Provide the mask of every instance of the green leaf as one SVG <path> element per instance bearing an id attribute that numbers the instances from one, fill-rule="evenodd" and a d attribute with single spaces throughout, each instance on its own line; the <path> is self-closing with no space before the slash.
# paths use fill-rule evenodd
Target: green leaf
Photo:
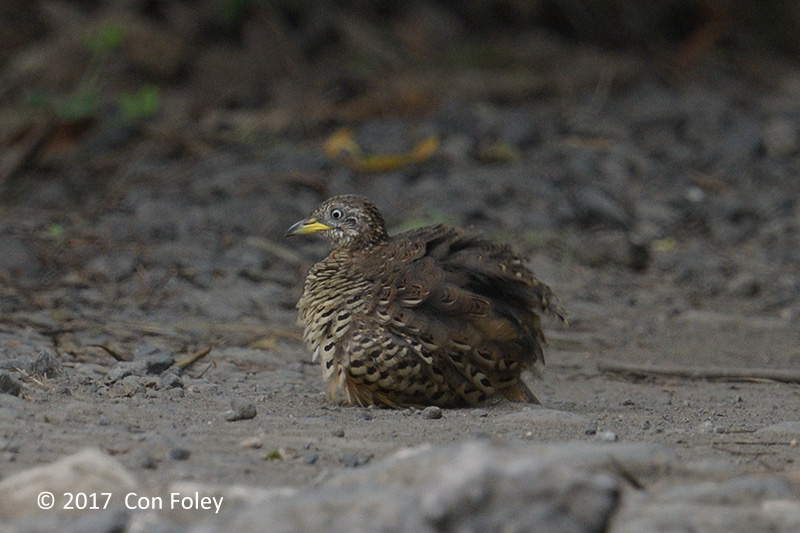
<path id="1" fill-rule="evenodd" d="M 122 28 L 117 24 L 113 23 L 106 23 L 96 30 L 88 34 L 85 39 L 85 46 L 90 52 L 96 55 L 103 55 L 111 53 L 121 47 L 124 35 Z"/>
<path id="2" fill-rule="evenodd" d="M 51 223 L 47 228 L 48 234 L 52 237 L 60 237 L 64 232 L 64 228 L 61 224 L 57 223 Z"/>
<path id="3" fill-rule="evenodd" d="M 160 89 L 154 85 L 146 85 L 133 93 L 127 92 L 121 93 L 118 99 L 118 103 L 122 116 L 124 122 L 128 124 L 135 123 L 150 118 L 156 114 L 160 108 Z"/>

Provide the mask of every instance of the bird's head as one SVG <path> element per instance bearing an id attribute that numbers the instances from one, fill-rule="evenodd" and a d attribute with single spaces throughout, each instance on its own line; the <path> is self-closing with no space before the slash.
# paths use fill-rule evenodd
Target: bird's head
<path id="1" fill-rule="evenodd" d="M 331 242 L 334 248 L 347 248 L 354 249 L 367 247 L 385 242 L 388 238 L 384 220 L 377 208 L 366 198 L 354 195 L 342 195 L 332 197 L 325 201 L 314 210 L 309 217 L 294 224 L 287 230 L 286 236 L 302 235 L 312 233 L 319 233 Z"/>

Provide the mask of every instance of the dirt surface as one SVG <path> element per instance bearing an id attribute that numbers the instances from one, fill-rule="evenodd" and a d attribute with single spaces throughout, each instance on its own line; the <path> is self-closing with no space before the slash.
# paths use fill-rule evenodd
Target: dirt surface
<path id="1" fill-rule="evenodd" d="M 0 394 L 0 475 L 4 477 L 91 446 L 112 454 L 147 486 L 160 487 L 178 479 L 269 487 L 306 487 L 320 484 L 338 471 L 380 459 L 403 447 L 478 439 L 542 442 L 583 441 L 653 442 L 669 446 L 682 460 L 721 459 L 746 472 L 796 472 L 800 393 L 796 379 L 800 357 L 800 221 L 797 186 L 800 85 L 796 64 L 783 59 L 730 61 L 710 53 L 686 80 L 669 84 L 649 68 L 650 58 L 571 45 L 554 38 L 545 52 L 586 68 L 546 73 L 524 98 L 454 89 L 426 113 L 402 118 L 370 118 L 355 122 L 355 138 L 368 152 L 407 152 L 415 141 L 434 134 L 440 145 L 431 159 L 380 172 L 365 172 L 325 155 L 323 145 L 335 128 L 314 128 L 234 142 L 208 137 L 206 130 L 166 131 L 154 126 L 123 147 L 98 152 L 83 145 L 27 168 L 10 185 L 0 211 L 0 364 L 9 378 L 22 384 L 18 394 Z M 418 411 L 344 407 L 325 403 L 320 371 L 301 343 L 294 310 L 307 268 L 326 253 L 325 244 L 312 238 L 284 240 L 283 231 L 329 195 L 348 192 L 367 195 L 383 210 L 391 231 L 443 220 L 512 243 L 530 257 L 533 270 L 553 287 L 570 315 L 568 329 L 548 322 L 549 347 L 542 376 L 527 378 L 543 406 L 502 403 L 478 409 L 446 409 L 438 419 Z M 679 374 L 635 376 L 612 364 L 656 367 Z M 205 349 L 210 351 L 182 369 L 171 364 Z M 715 371 L 734 372 L 734 377 L 715 379 Z"/>

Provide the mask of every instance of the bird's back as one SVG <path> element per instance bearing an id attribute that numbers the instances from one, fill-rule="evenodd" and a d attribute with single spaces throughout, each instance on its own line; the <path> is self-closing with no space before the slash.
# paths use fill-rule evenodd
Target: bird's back
<path id="1" fill-rule="evenodd" d="M 543 337 L 539 313 L 550 313 L 562 318 L 562 310 L 554 303 L 551 289 L 538 280 L 509 246 L 470 236 L 459 230 L 440 225 L 417 229 L 394 236 L 381 245 L 355 252 L 343 262 L 334 252 L 312 270 L 329 271 L 334 278 L 348 280 L 359 289 L 350 293 L 349 304 L 339 297 L 336 311 L 322 311 L 315 314 L 345 315 L 349 321 L 344 334 L 334 324 L 318 329 L 329 340 L 320 344 L 329 346 L 335 353 L 327 378 L 344 389 L 352 403 L 380 403 L 391 405 L 476 405 L 499 393 L 515 401 L 538 401 L 519 377 L 525 365 L 543 362 Z"/>

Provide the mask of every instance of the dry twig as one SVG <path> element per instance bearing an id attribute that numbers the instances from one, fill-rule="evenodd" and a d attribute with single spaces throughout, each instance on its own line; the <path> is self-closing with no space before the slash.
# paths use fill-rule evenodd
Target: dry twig
<path id="1" fill-rule="evenodd" d="M 205 347 L 175 362 L 175 366 L 176 366 L 184 370 L 198 360 L 206 356 L 211 351 L 212 347 Z"/>
<path id="2" fill-rule="evenodd" d="M 779 382 L 800 384 L 800 371 L 779 369 L 755 368 L 686 367 L 663 365 L 642 365 L 605 361 L 600 361 L 597 368 L 602 372 L 640 378 L 657 376 L 690 379 L 719 380 L 732 381 L 762 381 L 766 380 Z"/>

